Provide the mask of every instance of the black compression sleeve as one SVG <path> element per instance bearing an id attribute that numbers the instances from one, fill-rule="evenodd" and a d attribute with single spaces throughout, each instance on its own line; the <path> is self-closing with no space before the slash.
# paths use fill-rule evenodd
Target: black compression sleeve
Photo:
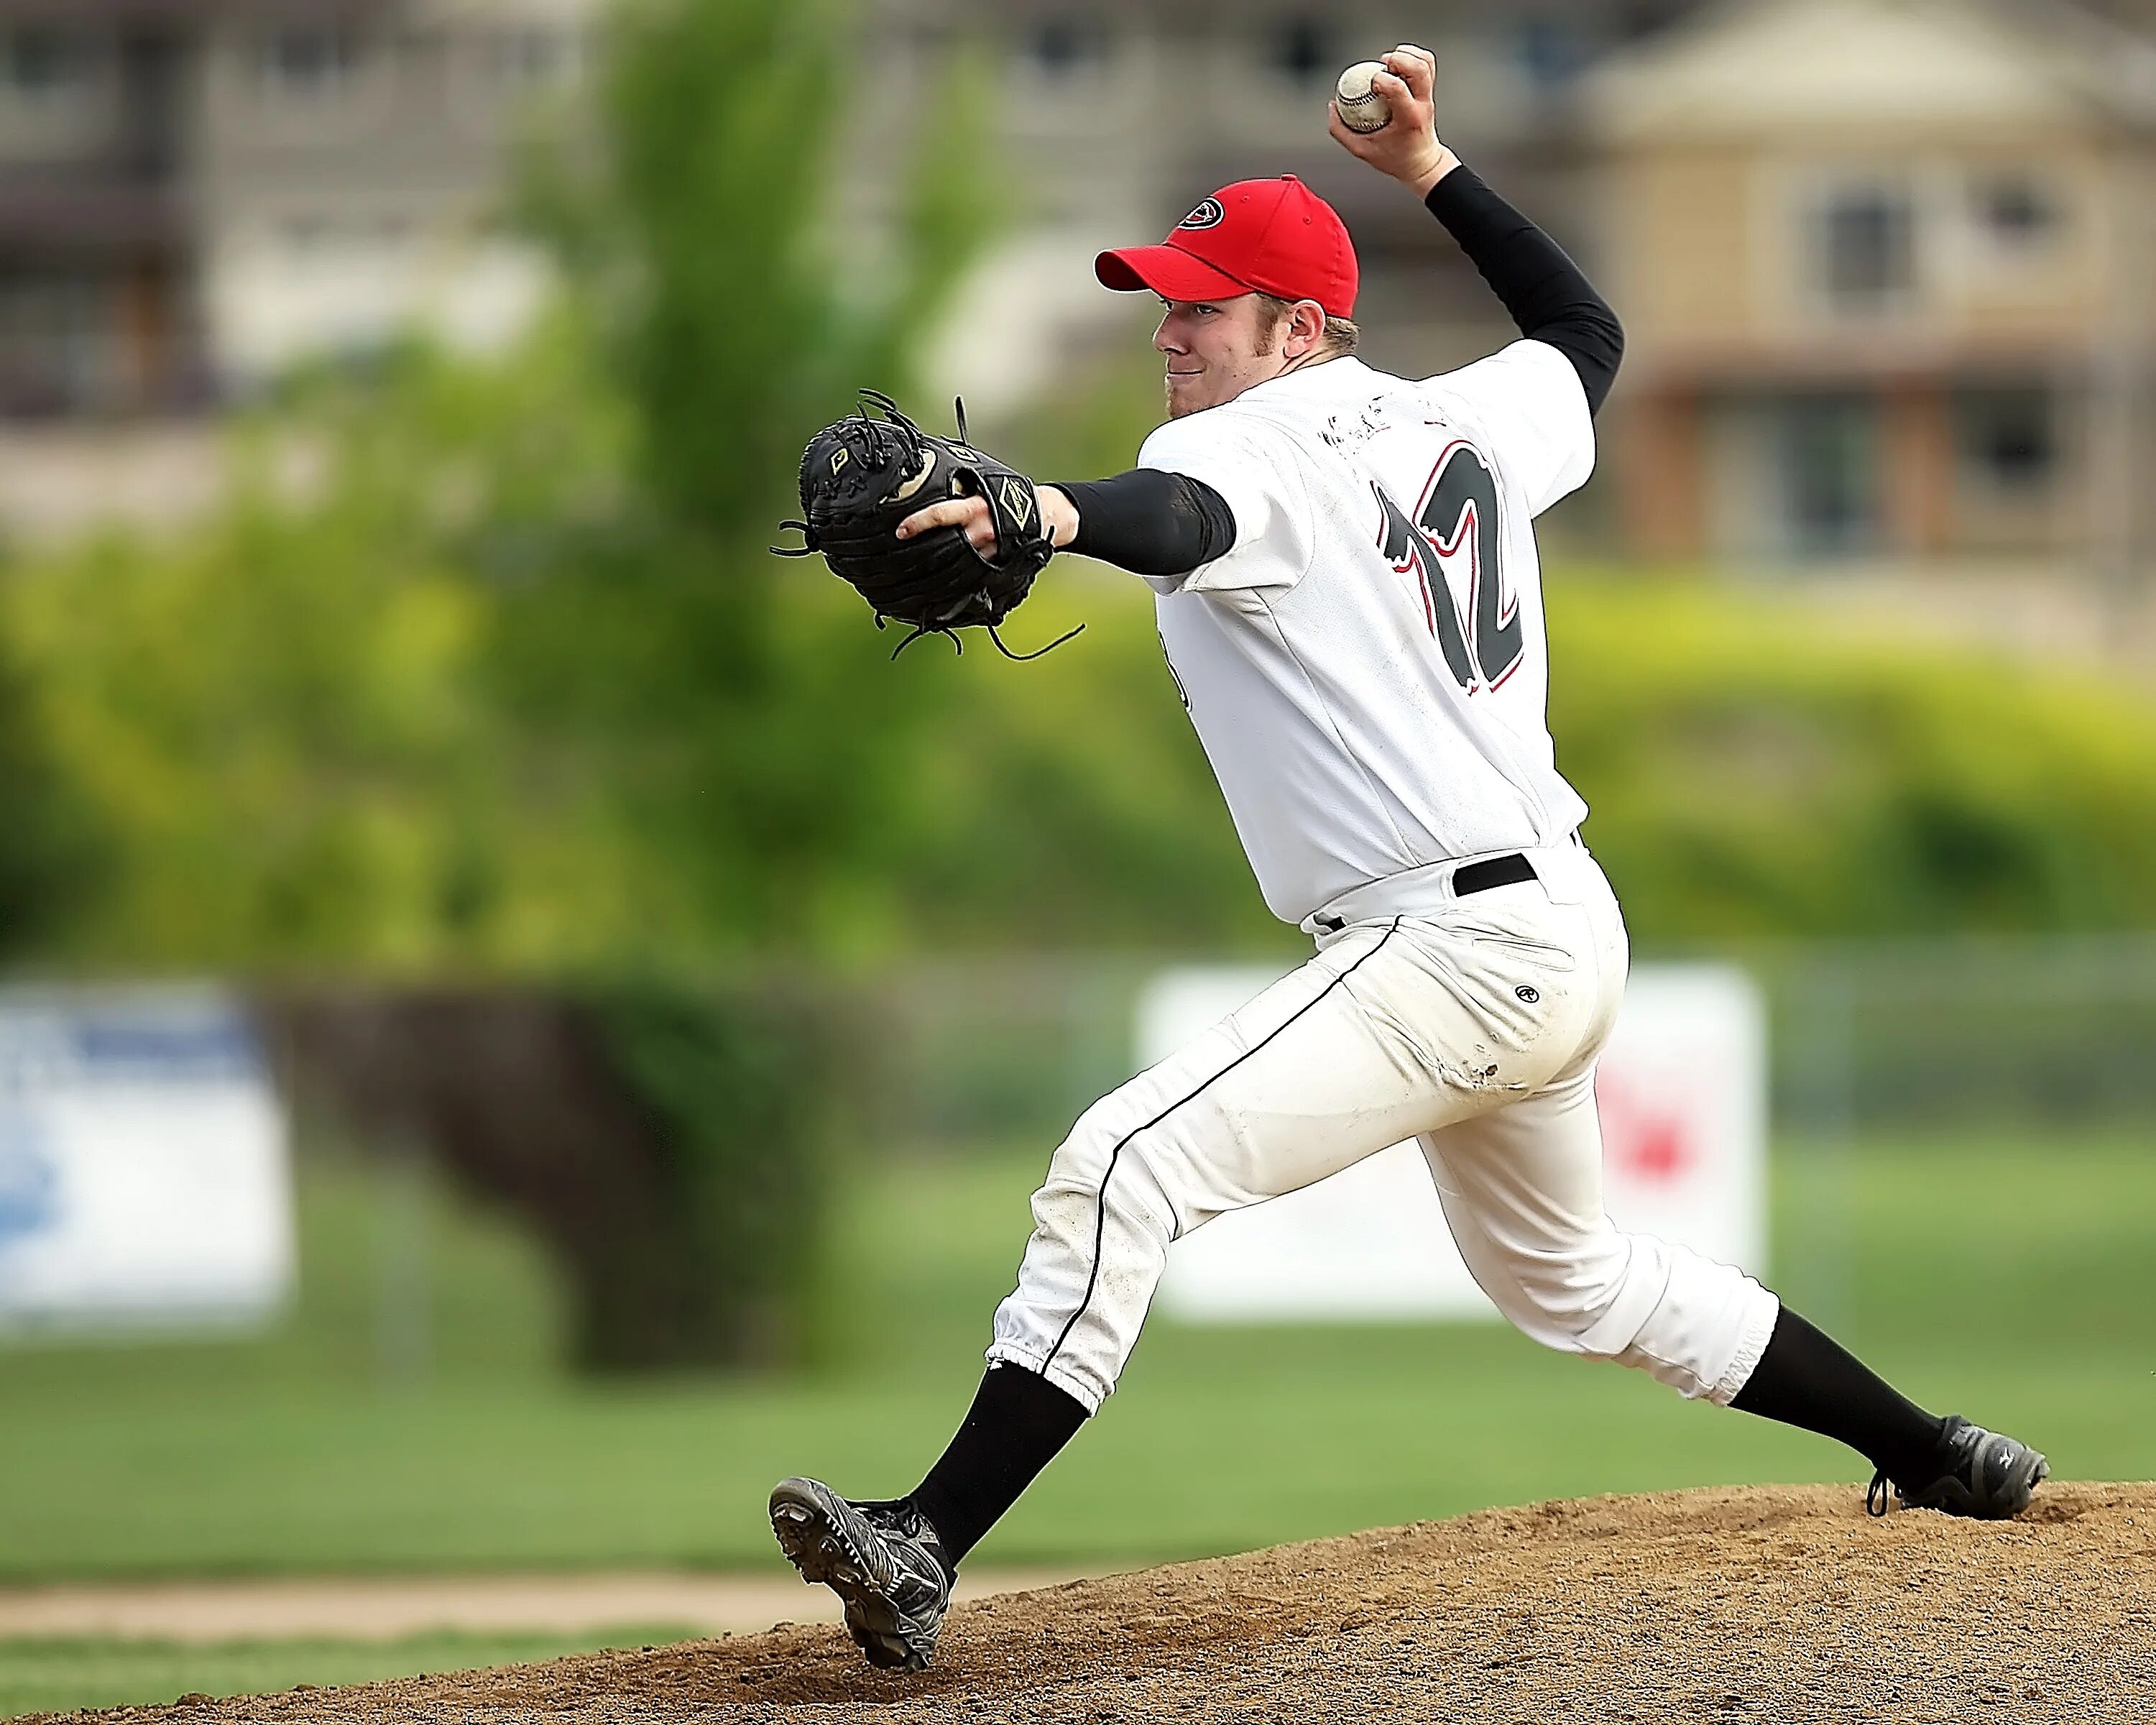
<path id="1" fill-rule="evenodd" d="M 1561 248 L 1468 168 L 1460 165 L 1445 174 L 1429 193 L 1425 205 L 1448 230 L 1503 304 L 1524 336 L 1548 343 L 1565 353 L 1580 376 L 1591 413 L 1598 409 L 1609 390 L 1621 357 L 1624 334 L 1616 316 Z"/>
<path id="2" fill-rule="evenodd" d="M 1141 468 L 1098 481 L 1051 482 L 1069 495 L 1080 513 L 1080 528 L 1067 550 L 1101 559 L 1140 575 L 1183 575 L 1227 553 L 1235 542 L 1233 514 L 1219 492 L 1199 480 L 1164 470 Z"/>

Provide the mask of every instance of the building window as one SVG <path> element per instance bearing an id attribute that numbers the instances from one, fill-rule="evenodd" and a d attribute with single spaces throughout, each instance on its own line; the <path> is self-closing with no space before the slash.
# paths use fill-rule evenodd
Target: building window
<path id="1" fill-rule="evenodd" d="M 2063 211 L 2053 187 L 2033 176 L 2019 172 L 1996 175 L 1979 181 L 1973 188 L 1974 211 L 1979 231 L 1998 252 L 2025 256 L 2047 249 L 2056 242 L 2064 226 Z"/>
<path id="2" fill-rule="evenodd" d="M 94 84 L 98 69 L 92 41 L 80 32 L 56 26 L 24 26 L 0 36 L 0 86 L 11 96 L 29 104 L 57 105 L 80 98 Z"/>
<path id="3" fill-rule="evenodd" d="M 1106 39 L 1101 27 L 1094 20 L 1075 14 L 1056 14 L 1043 19 L 1032 31 L 1026 44 L 1027 57 L 1039 73 L 1052 81 L 1061 81 L 1097 69 L 1106 60 Z"/>
<path id="4" fill-rule="evenodd" d="M 1876 403 L 1861 397 L 1799 397 L 1784 403 L 1779 416 L 1778 460 L 1784 536 L 1790 550 L 1802 557 L 1831 557 L 1861 554 L 1875 547 L 1879 536 L 1879 422 Z"/>
<path id="5" fill-rule="evenodd" d="M 1512 26 L 1511 39 L 1513 59 L 1532 85 L 1547 90 L 1563 85 L 1577 75 L 1593 57 L 1594 45 L 1579 20 L 1557 17 L 1530 17 L 1519 19 Z"/>
<path id="6" fill-rule="evenodd" d="M 1332 28 L 1317 16 L 1300 14 L 1285 19 L 1277 26 L 1271 45 L 1271 63 L 1290 83 L 1306 87 L 1331 82 L 1345 63 L 1339 59 Z"/>
<path id="7" fill-rule="evenodd" d="M 396 66 L 400 75 L 407 72 L 424 75 L 443 62 L 449 44 L 449 33 L 438 26 L 407 23 L 382 39 L 379 49 L 385 61 Z"/>
<path id="8" fill-rule="evenodd" d="M 1916 269 L 1916 212 L 1907 188 L 1879 182 L 1843 186 L 1830 193 L 1819 207 L 1810 253 L 1823 300 L 1835 312 L 1862 315 L 1891 311 L 1907 301 L 1914 289 Z"/>
<path id="9" fill-rule="evenodd" d="M 360 259 L 388 256 L 411 245 L 419 235 L 419 224 L 409 215 L 392 212 L 336 218 L 319 213 L 303 212 L 282 218 L 275 228 L 282 249 L 295 263 L 329 261 L 341 266 Z"/>
<path id="10" fill-rule="evenodd" d="M 492 36 L 488 49 L 488 71 L 496 82 L 511 87 L 536 87 L 562 81 L 571 69 L 570 39 L 562 32 L 534 27 L 501 30 Z"/>
<path id="11" fill-rule="evenodd" d="M 318 254 L 327 248 L 334 229 L 329 218 L 318 214 L 303 214 L 285 218 L 277 224 L 284 250 L 292 256 L 303 257 Z"/>
<path id="12" fill-rule="evenodd" d="M 357 43 L 348 31 L 331 28 L 295 27 L 272 32 L 260 40 L 259 69 L 264 87 L 276 95 L 301 100 L 332 100 L 346 93 L 357 75 L 359 59 Z"/>
<path id="13" fill-rule="evenodd" d="M 99 274 L 0 273 L 0 416 L 26 417 L 71 414 L 121 403 L 121 315 L 113 279 Z"/>
<path id="14" fill-rule="evenodd" d="M 1954 404 L 1958 462 L 1964 486 L 1996 501 L 2025 501 L 2047 492 L 2059 468 L 2058 435 L 2051 393 L 2039 387 L 1974 389 L 1960 393 Z"/>

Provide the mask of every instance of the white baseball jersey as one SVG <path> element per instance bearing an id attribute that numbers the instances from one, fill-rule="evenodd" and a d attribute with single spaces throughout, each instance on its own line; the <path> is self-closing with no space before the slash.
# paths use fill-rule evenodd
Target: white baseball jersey
<path id="1" fill-rule="evenodd" d="M 1587 809 L 1557 771 L 1546 716 L 1548 657 L 1532 517 L 1584 481 L 1594 465 L 1593 426 L 1584 389 L 1568 359 L 1549 345 L 1524 339 L 1475 364 L 1423 381 L 1402 379 L 1346 357 L 1293 372 L 1159 428 L 1142 446 L 1140 465 L 1191 475 L 1219 490 L 1234 515 L 1237 538 L 1231 552 L 1184 576 L 1153 578 L 1162 643 L 1270 909 L 1296 923 L 1349 889 L 1424 865 L 1563 843 Z"/>
<path id="2" fill-rule="evenodd" d="M 1548 345 L 1525 341 L 1460 372 L 1413 382 L 1340 359 L 1286 375 L 1156 432 L 1141 459 L 1218 488 L 1235 515 L 1235 549 L 1185 578 L 1154 578 L 1163 639 L 1271 908 L 1296 922 L 1371 881 L 1458 858 L 1532 850 L 1539 886 L 1471 899 L 1463 917 L 1402 899 L 1379 915 L 1362 914 L 1385 890 L 1349 900 L 1305 966 L 1080 1116 L 1033 1199 L 1034 1226 L 1014 1292 L 998 1307 L 988 1360 L 1039 1372 L 1091 1411 L 1112 1390 L 1132 1351 L 1175 1240 L 1223 1214 L 1308 1186 L 1407 1138 L 1417 1138 L 1462 1256 L 1501 1312 L 1544 1345 L 1642 1369 L 1687 1396 L 1732 1402 L 1763 1354 L 1780 1314 L 1777 1297 L 1739 1269 L 1614 1225 L 1604 1210 L 1595 1065 L 1623 1001 L 1628 945 L 1615 897 L 1587 850 L 1564 842 L 1586 810 L 1555 770 L 1544 711 L 1547 667 L 1532 516 L 1585 479 L 1593 457 L 1588 403 L 1571 363 Z"/>

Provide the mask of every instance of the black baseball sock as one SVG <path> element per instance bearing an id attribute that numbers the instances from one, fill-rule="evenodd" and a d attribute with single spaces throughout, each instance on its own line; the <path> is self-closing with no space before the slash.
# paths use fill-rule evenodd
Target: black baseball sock
<path id="1" fill-rule="evenodd" d="M 1077 1431 L 1088 1414 L 1081 1403 L 1043 1376 L 1019 1366 L 991 1365 L 961 1426 L 945 1451 L 911 1497 L 914 1505 L 934 1527 L 948 1563 L 954 1568 Z"/>
<path id="2" fill-rule="evenodd" d="M 1944 1423 L 1916 1406 L 1801 1316 L 1784 1306 L 1758 1365 L 1730 1404 L 1737 1409 L 1835 1438 L 1861 1452 L 1898 1485 L 1920 1481 Z"/>

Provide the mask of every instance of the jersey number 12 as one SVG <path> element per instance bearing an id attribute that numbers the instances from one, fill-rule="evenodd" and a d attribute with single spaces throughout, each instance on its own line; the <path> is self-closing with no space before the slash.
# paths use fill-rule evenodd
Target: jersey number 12
<path id="1" fill-rule="evenodd" d="M 1467 693 L 1499 687 L 1517 667 L 1523 655 L 1523 628 L 1515 594 L 1509 601 L 1502 590 L 1497 490 L 1495 475 L 1474 446 L 1457 440 L 1444 449 L 1424 485 L 1414 517 L 1410 518 L 1380 485 L 1371 484 L 1382 512 L 1379 547 L 1398 572 L 1416 574 L 1428 622 L 1451 675 Z M 1467 557 L 1466 603 L 1471 622 L 1471 639 L 1445 572 L 1445 562 L 1463 553 Z"/>

